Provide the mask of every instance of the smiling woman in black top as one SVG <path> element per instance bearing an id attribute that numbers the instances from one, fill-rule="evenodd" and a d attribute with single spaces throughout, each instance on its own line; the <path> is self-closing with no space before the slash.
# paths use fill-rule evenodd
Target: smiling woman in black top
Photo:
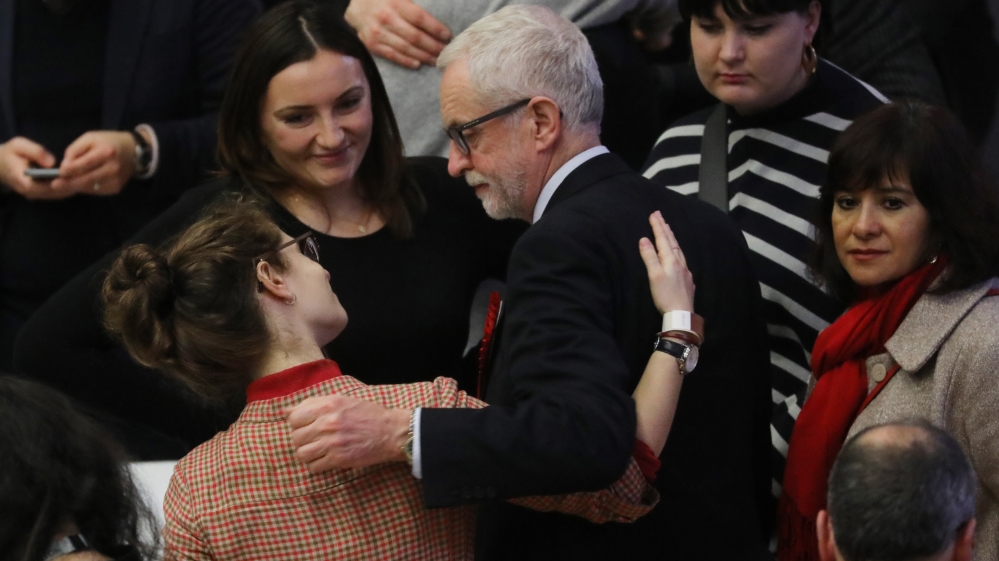
<path id="1" fill-rule="evenodd" d="M 323 261 L 329 265 L 331 285 L 352 314 L 351 325 L 326 350 L 330 357 L 368 384 L 422 381 L 439 376 L 458 376 L 467 335 L 469 310 L 476 287 L 485 279 L 504 276 L 508 251 L 526 224 L 489 220 L 468 185 L 448 176 L 443 158 L 404 159 L 389 101 L 370 55 L 348 26 L 327 9 L 302 2 L 288 2 L 269 11 L 252 29 L 242 45 L 220 115 L 220 158 L 225 176 L 192 191 L 129 241 L 157 244 L 182 230 L 197 218 L 202 208 L 227 190 L 252 190 L 271 198 L 271 216 L 290 236 L 315 231 Z M 43 379 L 118 421 L 134 452 L 145 457 L 177 456 L 207 438 L 234 418 L 231 414 L 216 418 L 212 409 L 199 405 L 163 376 L 133 364 L 99 327 L 97 289 L 114 255 L 108 255 L 65 287 L 25 326 L 15 352 L 16 367 L 34 377 Z M 167 442 L 150 449 L 148 432 L 133 434 L 136 424 L 181 442 L 172 450 Z M 68 375 L 69 364 L 82 364 L 86 375 Z"/>

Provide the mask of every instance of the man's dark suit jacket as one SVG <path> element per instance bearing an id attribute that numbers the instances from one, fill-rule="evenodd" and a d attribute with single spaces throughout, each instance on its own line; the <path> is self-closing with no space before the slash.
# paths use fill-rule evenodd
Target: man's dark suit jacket
<path id="1" fill-rule="evenodd" d="M 744 240 L 722 213 L 700 202 L 658 187 L 630 170 L 619 157 L 609 154 L 591 159 L 569 174 L 552 198 L 543 215 L 519 240 L 511 256 L 502 324 L 486 399 L 492 406 L 482 411 L 423 410 L 421 424 L 421 465 L 426 505 L 449 506 L 483 499 L 600 489 L 622 475 L 632 450 L 636 424 L 632 392 L 642 373 L 661 325 L 638 248 L 639 238 L 653 236 L 647 217 L 659 209 L 675 233 L 696 282 L 695 310 L 706 319 L 706 337 L 697 369 L 685 379 L 656 484 L 662 499 L 650 515 L 631 525 L 596 525 L 564 515 L 536 512 L 489 500 L 481 509 L 477 552 L 481 559 L 761 559 L 767 555 L 763 536 L 772 525 L 768 505 L 769 411 L 769 358 L 761 312 L 759 287 L 752 274 Z"/>
<path id="2" fill-rule="evenodd" d="M 160 144 L 160 162 L 156 176 L 133 191 L 145 193 L 160 211 L 178 198 L 182 191 L 199 183 L 204 177 L 204 170 L 214 168 L 217 116 L 238 40 L 242 32 L 262 11 L 260 0 L 111 0 L 104 69 L 102 128 L 106 130 L 128 130 L 141 123 L 152 124 Z M 17 123 L 13 105 L 13 57 L 15 0 L 0 0 L 0 143 L 17 135 Z M 61 161 L 62 154 L 54 154 Z"/>

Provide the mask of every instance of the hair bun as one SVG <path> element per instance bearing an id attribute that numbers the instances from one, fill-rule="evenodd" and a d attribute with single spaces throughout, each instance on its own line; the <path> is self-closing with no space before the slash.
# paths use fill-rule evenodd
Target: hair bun
<path id="1" fill-rule="evenodd" d="M 107 280 L 108 287 L 117 292 L 136 290 L 145 290 L 151 302 L 172 299 L 172 288 L 170 278 L 170 270 L 165 256 L 149 246 L 143 244 L 128 247 L 123 250 L 109 272 Z"/>
<path id="2" fill-rule="evenodd" d="M 134 245 L 124 249 L 111 267 L 103 283 L 102 296 L 105 305 L 104 324 L 109 331 L 121 337 L 126 347 L 139 362 L 149 367 L 158 367 L 170 359 L 174 348 L 173 321 L 174 293 L 171 282 L 170 268 L 164 255 L 148 245 Z"/>

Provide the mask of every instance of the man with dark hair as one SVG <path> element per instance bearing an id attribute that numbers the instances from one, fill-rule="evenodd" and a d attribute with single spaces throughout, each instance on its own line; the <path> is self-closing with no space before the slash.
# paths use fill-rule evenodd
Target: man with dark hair
<path id="1" fill-rule="evenodd" d="M 854 436 L 844 447 L 835 463 L 830 476 L 828 494 L 828 511 L 820 511 L 817 521 L 820 558 L 824 561 L 848 561 L 967 560 L 971 558 L 975 525 L 976 475 L 958 444 L 948 433 L 923 420 L 914 420 L 871 427 Z"/>

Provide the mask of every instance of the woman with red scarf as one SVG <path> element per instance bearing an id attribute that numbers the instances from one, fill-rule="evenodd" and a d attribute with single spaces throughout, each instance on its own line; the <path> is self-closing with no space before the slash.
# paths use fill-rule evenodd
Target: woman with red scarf
<path id="1" fill-rule="evenodd" d="M 791 437 L 778 515 L 778 560 L 819 560 L 816 523 L 829 524 L 824 512 L 830 469 L 845 439 L 871 425 L 919 416 L 952 433 L 976 468 L 980 487 L 974 560 L 999 559 L 999 339 L 999 297 L 999 238 L 999 192 L 983 178 L 969 140 L 954 118 L 944 110 L 913 102 L 885 105 L 855 121 L 838 139 L 829 157 L 829 173 L 820 195 L 820 211 L 816 225 L 817 249 L 811 268 L 829 291 L 853 305 L 818 337 L 811 358 L 813 380 Z M 941 552 L 913 551 L 910 558 L 922 558 Z"/>

